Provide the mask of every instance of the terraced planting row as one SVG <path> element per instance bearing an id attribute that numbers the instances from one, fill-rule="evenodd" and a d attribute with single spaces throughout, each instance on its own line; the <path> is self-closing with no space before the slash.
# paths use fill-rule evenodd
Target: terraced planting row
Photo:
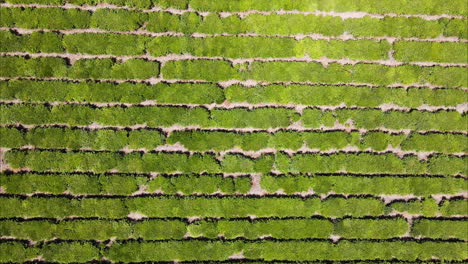
<path id="1" fill-rule="evenodd" d="M 325 57 L 332 59 L 340 59 L 345 58 L 357 60 L 389 60 L 389 51 L 394 51 L 393 56 L 397 61 L 406 62 L 417 62 L 422 61 L 463 63 L 467 61 L 466 56 L 460 56 L 466 48 L 466 44 L 457 42 L 436 42 L 396 41 L 391 45 L 388 41 L 378 40 L 316 40 L 309 38 L 298 40 L 292 38 L 270 37 L 231 37 L 225 36 L 196 38 L 181 36 L 170 36 L 152 37 L 141 35 L 79 33 L 66 35 L 50 32 L 35 32 L 31 34 L 19 35 L 9 31 L 0 31 L 2 40 L 4 44 L 0 51 L 5 52 L 19 52 L 72 53 L 106 55 L 120 55 L 135 56 L 147 54 L 156 57 L 174 54 L 189 54 L 202 57 L 249 58 L 281 58 L 308 57 L 314 59 Z M 135 48 L 128 47 L 136 44 Z"/>
<path id="2" fill-rule="evenodd" d="M 384 151 L 389 148 L 400 149 L 404 151 L 421 151 L 441 153 L 459 153 L 466 152 L 465 141 L 467 137 L 463 134 L 445 134 L 436 132 L 403 134 L 395 134 L 379 131 L 371 131 L 362 134 L 358 132 L 334 131 L 323 132 L 317 131 L 308 131 L 280 130 L 274 133 L 262 132 L 240 132 L 208 130 L 174 131 L 166 136 L 164 132 L 158 129 L 147 129 L 125 130 L 111 129 L 89 130 L 77 128 L 55 127 L 37 127 L 29 129 L 10 127 L 0 127 L 0 135 L 3 139 L 2 147 L 15 148 L 33 146 L 44 149 L 78 149 L 122 151 L 129 150 L 157 150 L 169 145 L 180 144 L 184 147 L 177 150 L 202 152 L 211 151 L 242 151 L 259 151 L 272 152 L 276 150 L 311 152 L 315 150 L 325 151 L 329 150 L 333 151 L 353 147 L 350 151 Z M 428 140 L 432 144 L 426 144 Z"/>
<path id="3" fill-rule="evenodd" d="M 0 69 L 1 76 L 8 77 L 62 78 L 69 79 L 114 79 L 118 80 L 127 79 L 143 80 L 158 77 L 159 73 L 167 79 L 190 80 L 204 80 L 212 82 L 218 82 L 232 80 L 250 80 L 272 82 L 309 82 L 333 84 L 348 83 L 357 83 L 366 84 L 373 83 L 377 85 L 389 85 L 396 83 L 405 85 L 429 83 L 436 86 L 446 86 L 450 88 L 456 88 L 463 87 L 467 80 L 465 68 L 457 67 L 431 66 L 433 67 L 412 65 L 390 66 L 376 64 L 360 63 L 352 65 L 346 64 L 332 63 L 326 67 L 319 62 L 257 61 L 239 64 L 233 67 L 231 62 L 220 60 L 185 60 L 169 61 L 162 66 L 160 71 L 158 62 L 141 59 L 129 59 L 124 62 L 118 62 L 112 59 L 79 59 L 72 65 L 68 65 L 68 59 L 59 57 L 50 57 L 28 58 L 24 56 L 5 56 L 0 58 L 0 63 L 5 66 Z M 202 72 L 198 69 L 210 69 Z"/>
<path id="4" fill-rule="evenodd" d="M 266 0 L 105 0 L 3 0 L 0 9 L 0 263 L 40 262 L 47 263 L 245 263 L 429 263 L 462 263 L 468 259 L 467 105 L 468 11 L 465 1 L 419 0 L 329 0 Z"/>
<path id="5" fill-rule="evenodd" d="M 279 35 L 286 36 L 300 34 L 317 34 L 327 36 L 339 36 L 346 33 L 356 37 L 375 38 L 381 37 L 418 38 L 454 37 L 466 39 L 467 33 L 464 27 L 464 19 L 456 18 L 438 17 L 429 20 L 422 17 L 415 17 L 389 16 L 382 18 L 377 18 L 368 16 L 344 19 L 338 16 L 321 16 L 292 13 L 267 15 L 255 12 L 238 15 L 225 16 L 218 13 L 212 13 L 204 16 L 199 13 L 189 11 L 182 14 L 167 12 L 142 12 L 133 10 L 111 9 L 99 8 L 94 11 L 75 8 L 69 9 L 58 8 L 10 7 L 0 6 L 1 17 L 0 22 L 0 27 L 15 27 L 27 29 L 50 29 L 54 30 L 83 29 L 93 28 L 110 31 L 133 32 L 144 27 L 144 32 L 153 33 L 169 32 L 213 34 L 235 34 L 252 33 L 264 35 Z"/>

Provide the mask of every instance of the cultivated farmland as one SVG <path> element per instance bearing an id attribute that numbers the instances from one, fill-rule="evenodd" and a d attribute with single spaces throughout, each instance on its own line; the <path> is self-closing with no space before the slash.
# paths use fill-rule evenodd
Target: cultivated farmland
<path id="1" fill-rule="evenodd" d="M 465 262 L 468 258 L 468 168 L 467 163 L 468 141 L 468 3 L 462 0 L 92 0 L 1 0 L 0 9 L 0 263 L 15 263 L 31 261 L 59 263 L 103 262 L 108 263 L 179 262 L 197 263 L 390 262 Z"/>

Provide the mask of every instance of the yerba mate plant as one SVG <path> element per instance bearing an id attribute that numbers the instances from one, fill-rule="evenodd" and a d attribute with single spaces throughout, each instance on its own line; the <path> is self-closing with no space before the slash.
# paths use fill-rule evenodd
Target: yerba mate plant
<path id="1" fill-rule="evenodd" d="M 0 262 L 93 263 L 335 263 L 462 263 L 468 260 L 468 136 L 468 3 L 464 0 L 31 0 L 1 0 L 0 13 Z"/>

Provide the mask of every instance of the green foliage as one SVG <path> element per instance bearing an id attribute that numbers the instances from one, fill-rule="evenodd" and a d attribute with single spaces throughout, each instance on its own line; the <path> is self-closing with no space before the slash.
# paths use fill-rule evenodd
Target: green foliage
<path id="1" fill-rule="evenodd" d="M 175 259 L 182 261 L 226 260 L 231 256 L 240 252 L 248 259 L 280 260 L 360 260 L 364 259 L 380 261 L 395 259 L 409 261 L 424 260 L 431 261 L 434 256 L 445 261 L 465 259 L 467 255 L 464 242 L 432 241 L 417 242 L 413 241 L 341 241 L 336 244 L 330 242 L 320 241 L 263 241 L 259 242 L 245 241 L 204 241 L 191 240 L 187 241 L 155 241 L 143 242 L 137 241 L 115 242 L 110 246 L 105 248 L 99 253 L 99 247 L 87 242 L 59 242 L 36 246 L 28 247 L 21 242 L 7 242 L 0 244 L 0 252 L 6 252 L 10 254 L 2 254 L 6 261 L 23 262 L 41 255 L 48 261 L 83 262 L 98 259 L 101 255 L 107 259 L 116 262 L 171 261 Z M 69 254 L 75 252 L 81 254 Z"/>
<path id="2" fill-rule="evenodd" d="M 121 175 L 98 175 L 76 174 L 43 174 L 28 173 L 24 174 L 0 174 L 0 182 L 7 193 L 15 194 L 34 193 L 48 193 L 57 195 L 67 192 L 75 195 L 88 194 L 94 194 L 129 195 L 138 191 L 139 186 L 147 182 L 147 178 L 143 176 Z"/>
<path id="3" fill-rule="evenodd" d="M 12 27 L 38 29 L 59 29 L 90 28 L 91 12 L 85 10 L 73 9 L 51 8 L 31 8 L 27 7 L 23 8 L 15 7 L 0 7 L 0 25 L 3 27 Z"/>
<path id="4" fill-rule="evenodd" d="M 425 61 L 436 62 L 468 63 L 468 44 L 461 42 L 415 42 L 417 41 L 409 42 L 403 42 L 397 41 L 394 45 L 395 52 L 394 56 L 396 60 L 407 62 L 414 61 L 421 62 Z"/>
<path id="5" fill-rule="evenodd" d="M 7 52 L 22 51 L 34 53 L 44 52 L 47 53 L 59 53 L 64 51 L 64 47 L 62 45 L 62 35 L 49 32 L 34 32 L 30 34 L 26 35 L 18 35 L 11 32 L 2 30 L 0 33 L 0 50 L 3 52 Z"/>
<path id="6" fill-rule="evenodd" d="M 174 83 L 173 84 L 159 83 L 152 85 L 141 83 L 118 83 L 86 81 L 80 82 L 52 81 L 10 80 L 8 81 L 0 81 L 0 97 L 4 100 L 13 100 L 17 99 L 25 101 L 36 102 L 51 102 L 62 101 L 85 102 L 104 102 L 140 103 L 148 100 L 152 100 L 161 103 L 169 103 L 180 104 L 184 103 L 201 104 L 222 103 L 224 99 L 223 89 L 216 85 L 210 84 Z"/>
<path id="7" fill-rule="evenodd" d="M 284 173 L 292 172 L 297 173 L 334 173 L 344 171 L 351 173 L 398 174 L 422 174 L 426 173 L 442 175 L 454 175 L 466 173 L 465 158 L 456 156 L 438 155 L 431 156 L 427 161 L 421 161 L 415 155 L 410 155 L 400 158 L 395 154 L 380 154 L 364 153 L 352 154 L 338 153 L 329 155 L 319 154 L 296 154 L 289 159 L 287 167 L 279 170 Z"/>
<path id="8" fill-rule="evenodd" d="M 405 235 L 408 231 L 410 227 L 408 223 L 402 218 L 382 219 L 351 219 L 347 218 L 339 221 L 335 227 L 335 231 L 337 235 L 347 238 L 372 239 L 385 239 L 399 237 Z"/>
<path id="9" fill-rule="evenodd" d="M 0 76 L 5 77 L 65 77 L 79 79 L 97 78 L 106 79 L 146 79 L 152 77 L 156 77 L 159 73 L 159 63 L 140 59 L 130 59 L 123 62 L 116 62 L 111 59 L 82 59 L 78 60 L 71 66 L 67 65 L 66 59 L 53 57 L 34 58 L 16 57 L 0 57 Z"/>
<path id="10" fill-rule="evenodd" d="M 323 111 L 311 108 L 306 108 L 303 112 L 301 120 L 305 127 L 314 128 L 318 128 L 322 125 L 331 127 L 336 122 L 343 124 L 348 124 L 352 121 L 353 126 L 357 128 L 376 129 L 381 127 L 398 130 L 402 129 L 423 130 L 454 131 L 460 131 L 465 129 L 465 125 L 468 120 L 467 116 L 454 110 L 442 110 L 437 112 L 419 111 L 404 112 L 402 111 L 389 111 L 385 112 L 377 109 L 339 109 L 332 111 L 327 110 Z"/>
<path id="11" fill-rule="evenodd" d="M 349 1 L 345 0 L 325 1 L 311 0 L 303 0 L 288 2 L 280 0 L 263 1 L 241 0 L 233 2 L 229 0 L 219 0 L 214 3 L 208 0 L 190 0 L 190 6 L 196 10 L 209 11 L 236 11 L 259 10 L 269 11 L 282 9 L 287 10 L 313 11 L 317 10 L 324 11 L 335 11 L 339 12 L 354 11 L 362 11 L 372 13 L 386 13 L 409 14 L 455 14 L 466 15 L 467 9 L 464 1 L 460 0 L 454 0 L 449 3 L 439 0 L 413 1 L 409 2 L 401 0 L 396 1 L 386 0 Z"/>
<path id="12" fill-rule="evenodd" d="M 273 82 L 309 82 L 335 84 L 340 83 L 370 83 L 378 85 L 403 84 L 425 84 L 429 83 L 434 85 L 445 86 L 449 88 L 464 87 L 468 81 L 464 67 L 448 67 L 438 66 L 428 67 L 413 65 L 390 66 L 375 64 L 358 63 L 353 65 L 348 64 L 344 65 L 336 63 L 332 63 L 325 67 L 321 64 L 317 62 L 293 62 L 279 61 L 267 62 L 255 61 L 251 63 L 247 69 L 241 65 L 233 68 L 229 61 L 209 60 L 182 60 L 180 61 L 171 61 L 165 64 L 162 68 L 162 73 L 166 78 L 175 79 L 216 81 L 225 81 L 234 79 L 245 80 L 253 80 Z"/>
<path id="13" fill-rule="evenodd" d="M 211 110 L 211 123 L 216 127 L 234 128 L 243 127 L 269 128 L 286 127 L 290 125 L 293 121 L 294 113 L 295 113 L 293 109 L 281 108 L 277 108 L 261 107 L 263 108 L 247 109 L 237 108 L 228 110 L 222 109 L 215 109 Z"/>
<path id="14" fill-rule="evenodd" d="M 351 173 L 414 174 L 461 175 L 466 174 L 466 157 L 450 156 L 441 154 L 432 156 L 426 161 L 419 160 L 416 156 L 410 155 L 400 158 L 395 154 L 384 154 L 362 153 L 355 154 L 341 153 L 327 155 L 321 154 L 295 154 L 291 158 L 283 160 L 281 155 L 264 154 L 255 159 L 239 154 L 226 154 L 220 163 L 213 154 L 199 154 L 191 155 L 179 153 L 136 153 L 125 154 L 113 152 L 63 152 L 48 150 L 10 150 L 5 155 L 5 159 L 12 168 L 28 168 L 39 171 L 55 171 L 59 172 L 78 171 L 106 172 L 112 170 L 129 173 L 138 172 L 149 172 L 172 173 L 176 172 L 195 173 L 207 172 L 214 173 L 222 171 L 230 173 L 240 172 L 245 173 L 268 173 L 274 168 L 284 173 L 336 173 L 344 170 Z M 276 162 L 281 162 L 282 166 L 277 166 Z"/>
<path id="15" fill-rule="evenodd" d="M 297 197 L 259 197 L 237 196 L 215 197 L 179 196 L 155 196 L 157 197 L 98 198 L 77 198 L 71 199 L 64 197 L 29 197 L 25 198 L 9 197 L 0 197 L 0 217 L 49 217 L 60 218 L 68 216 L 87 217 L 96 217 L 114 219 L 125 218 L 131 212 L 141 214 L 145 216 L 162 218 L 173 217 L 222 217 L 226 218 L 254 216 L 259 217 L 308 217 L 317 213 L 327 217 L 360 216 L 377 216 L 384 213 L 385 205 L 379 198 L 352 198 L 330 197 L 322 201 L 317 197 L 305 199 Z"/>
<path id="16" fill-rule="evenodd" d="M 230 194 L 239 193 L 247 193 L 250 189 L 250 177 L 224 177 L 221 175 L 181 175 L 179 176 L 159 176 L 149 182 L 147 191 L 152 192 L 159 190 L 166 194 L 173 194 L 180 193 L 185 194 L 200 193 L 207 194 L 219 192 Z"/>
<path id="17" fill-rule="evenodd" d="M 455 238 L 465 240 L 467 240 L 468 236 L 468 226 L 466 220 L 462 219 L 458 220 L 454 219 L 454 220 L 425 219 L 424 219 L 418 219 L 414 221 L 412 231 L 412 236 L 418 236 L 435 238 L 446 239 Z"/>
<path id="18" fill-rule="evenodd" d="M 94 33 L 84 33 L 82 34 L 68 34 L 63 37 L 63 45 L 69 53 L 96 54 L 126 55 L 133 56 L 144 54 L 145 44 L 149 38 L 144 36 L 120 34 L 116 34 L 102 33 L 98 34 Z"/>
<path id="19" fill-rule="evenodd" d="M 373 87 L 357 86 L 344 86 L 346 85 L 332 86 L 298 85 L 262 85 L 250 87 L 246 87 L 241 85 L 232 85 L 225 89 L 226 99 L 231 102 L 246 102 L 254 104 L 263 103 L 296 104 L 316 106 L 317 105 L 338 105 L 343 103 L 349 106 L 377 107 L 383 104 L 394 104 L 406 107 L 416 108 L 424 104 L 438 106 L 456 106 L 464 103 L 467 92 L 459 89 L 446 89 L 410 88 L 406 89 L 402 88 Z"/>
<path id="20" fill-rule="evenodd" d="M 86 130 L 66 128 L 34 128 L 30 130 L 22 130 L 15 128 L 10 128 L 2 127 L 0 130 L 0 135 L 4 136 L 1 145 L 7 147 L 18 147 L 28 145 L 32 145 L 41 148 L 54 148 L 61 149 L 65 148 L 72 149 L 81 149 L 86 148 L 98 150 L 119 150 L 128 147 L 131 149 L 153 149 L 160 145 L 163 145 L 165 140 L 164 136 L 159 130 L 135 130 L 131 131 L 103 129 L 101 130 Z"/>
<path id="21" fill-rule="evenodd" d="M 65 105 L 49 107 L 42 105 L 25 105 L 17 104 L 15 105 L 1 105 L 2 114 L 0 117 L 2 123 L 7 124 L 19 123 L 30 124 L 65 123 L 72 125 L 89 125 L 95 122 L 104 125 L 117 126 L 131 126 L 141 124 L 145 124 L 150 127 L 163 126 L 170 126 L 176 124 L 183 126 L 196 125 L 207 127 L 209 122 L 209 111 L 202 107 L 189 108 L 172 106 L 148 107 L 122 107 L 118 106 L 114 107 L 98 108 L 81 105 Z"/>
<path id="22" fill-rule="evenodd" d="M 131 10 L 117 9 L 97 9 L 93 14 L 90 20 L 90 28 L 97 28 L 106 30 L 121 31 L 131 31 L 139 29 L 144 23 L 148 18 L 147 13 L 130 11 Z"/>
<path id="23" fill-rule="evenodd" d="M 281 239 L 295 239 L 318 238 L 327 238 L 333 233 L 333 225 L 329 220 L 317 219 L 282 219 L 280 220 L 272 219 L 266 220 L 255 220 L 251 221 L 247 220 L 226 220 L 210 221 L 212 220 L 198 221 L 188 226 L 188 233 L 194 237 L 204 236 L 202 237 L 217 238 L 220 233 L 227 239 L 241 238 L 256 239 L 263 236 L 269 236 Z"/>
<path id="24" fill-rule="evenodd" d="M 422 242 L 410 241 L 367 241 L 341 241 L 336 244 L 330 242 L 318 241 L 313 242 L 305 241 L 286 241 L 282 242 L 272 241 L 253 242 L 244 247 L 244 256 L 247 258 L 257 259 L 261 258 L 267 261 L 275 260 L 277 261 L 286 260 L 290 261 L 313 260 L 354 260 L 359 261 L 364 259 L 369 260 L 389 260 L 394 259 L 412 261 L 430 260 L 435 256 L 442 260 L 451 260 L 462 259 L 468 254 L 464 251 L 465 243 L 461 242 L 448 242 L 426 241 Z"/>
<path id="25" fill-rule="evenodd" d="M 346 194 L 359 194 L 388 195 L 397 194 L 404 195 L 429 196 L 434 193 L 457 194 L 466 188 L 466 180 L 458 178 L 448 177 L 426 177 L 410 176 L 406 177 L 384 176 L 325 176 L 315 175 L 311 176 L 303 175 L 284 175 L 280 176 L 268 175 L 262 175 L 261 182 L 261 187 L 269 192 L 274 192 L 281 190 L 288 194 L 299 192 L 306 192 L 311 189 L 318 194 L 326 194 L 330 192 Z"/>
<path id="26" fill-rule="evenodd" d="M 94 27 L 107 30 L 120 31 L 134 30 L 140 28 L 145 22 L 149 22 L 145 29 L 155 32 L 167 32 L 200 33 L 213 34 L 223 32 L 232 34 L 247 33 L 254 33 L 266 35 L 320 34 L 330 36 L 338 36 L 346 32 L 357 37 L 368 37 L 381 36 L 400 37 L 435 38 L 440 36 L 466 38 L 465 22 L 461 19 L 455 18 L 442 18 L 435 20 L 428 20 L 417 17 L 393 17 L 375 18 L 369 17 L 342 19 L 338 17 L 295 14 L 274 14 L 266 15 L 254 13 L 249 14 L 242 19 L 238 16 L 221 17 L 217 14 L 210 14 L 204 18 L 195 12 L 186 12 L 182 14 L 171 14 L 167 12 L 157 12 L 145 13 L 137 11 L 100 9 L 93 13 L 84 10 L 74 9 L 46 8 L 24 8 L 0 7 L 0 25 L 7 27 L 38 28 L 55 29 L 84 28 Z M 128 6 L 141 6 L 148 5 L 149 0 L 133 0 L 127 2 Z M 122 5 L 121 0 L 107 0 L 113 4 Z M 371 44 L 371 41 L 357 41 L 356 43 L 364 43 Z M 368 51 L 376 52 L 379 50 L 369 47 Z M 166 6 L 174 5 L 175 1 L 171 0 Z M 39 19 L 44 17 L 52 17 L 56 19 Z M 82 0 L 72 0 L 73 3 Z M 343 52 L 343 50 L 336 50 L 336 52 Z M 285 50 L 278 52 L 290 52 Z M 198 46 L 199 50 L 204 48 Z M 361 46 L 359 50 L 364 50 Z"/>

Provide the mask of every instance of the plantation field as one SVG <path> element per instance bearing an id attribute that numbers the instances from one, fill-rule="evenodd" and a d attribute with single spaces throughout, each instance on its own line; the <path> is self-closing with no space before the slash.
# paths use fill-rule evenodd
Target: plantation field
<path id="1" fill-rule="evenodd" d="M 468 3 L 464 0 L 125 0 L 0 0 L 0 263 L 42 262 L 47 263 L 355 263 L 465 263 L 468 259 Z"/>

